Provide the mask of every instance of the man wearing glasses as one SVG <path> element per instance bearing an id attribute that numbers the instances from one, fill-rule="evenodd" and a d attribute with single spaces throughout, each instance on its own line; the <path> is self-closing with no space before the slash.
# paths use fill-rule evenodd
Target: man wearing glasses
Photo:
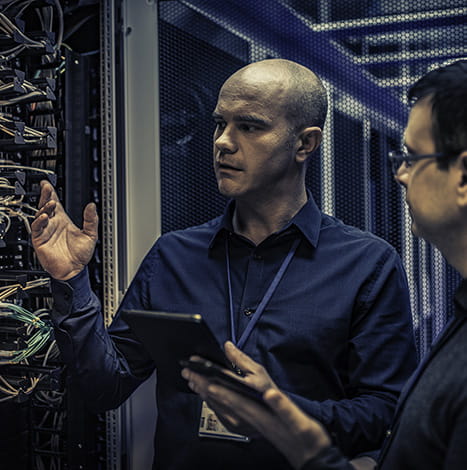
<path id="1" fill-rule="evenodd" d="M 412 219 L 412 232 L 437 246 L 450 264 L 464 277 L 454 299 L 456 311 L 422 363 L 409 381 L 401 396 L 392 426 L 378 459 L 378 470 L 428 470 L 433 469 L 465 470 L 467 466 L 467 280 L 467 159 L 467 60 L 462 60 L 430 72 L 419 80 L 409 91 L 409 98 L 413 103 L 404 137 L 406 150 L 400 153 L 393 153 L 389 156 L 396 180 L 406 189 L 406 199 Z M 185 368 L 182 373 L 192 388 L 206 400 L 224 411 L 224 422 L 234 427 L 246 423 L 265 436 L 284 453 L 294 468 L 305 470 L 341 470 L 354 468 L 332 444 L 330 437 L 322 424 L 308 416 L 274 385 L 262 395 L 267 406 L 258 405 L 218 384 L 214 384 Z M 226 353 L 241 369 L 267 375 L 266 371 L 231 344 L 226 344 Z M 359 468 L 375 468 L 368 458 L 368 466 Z"/>

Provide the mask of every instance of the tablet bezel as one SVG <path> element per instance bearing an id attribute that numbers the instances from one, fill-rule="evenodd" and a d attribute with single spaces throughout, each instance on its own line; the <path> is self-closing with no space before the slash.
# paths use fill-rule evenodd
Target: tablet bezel
<path id="1" fill-rule="evenodd" d="M 201 314 L 183 313 L 174 313 L 163 311 L 142 310 L 134 309 L 125 309 L 120 312 L 122 319 L 126 322 L 137 339 L 142 343 L 155 364 L 158 372 L 158 380 L 166 380 L 173 381 L 176 387 L 185 391 L 189 390 L 184 380 L 180 375 L 181 367 L 180 362 L 188 360 L 191 356 L 197 355 L 229 369 L 230 365 L 221 346 L 204 320 Z"/>

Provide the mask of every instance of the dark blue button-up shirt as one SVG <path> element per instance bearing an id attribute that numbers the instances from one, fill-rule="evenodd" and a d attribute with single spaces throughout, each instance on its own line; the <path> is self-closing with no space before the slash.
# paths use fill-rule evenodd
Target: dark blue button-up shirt
<path id="1" fill-rule="evenodd" d="M 201 313 L 221 344 L 231 338 L 225 250 L 225 239 L 229 236 L 231 282 L 237 337 L 244 330 L 296 238 L 300 238 L 300 244 L 281 281 L 243 348 L 252 358 L 265 366 L 274 381 L 295 399 L 304 410 L 321 421 L 333 436 L 337 445 L 349 456 L 379 447 L 391 419 L 400 390 L 415 366 L 415 353 L 406 281 L 399 257 L 391 246 L 373 235 L 345 225 L 336 219 L 321 213 L 310 196 L 307 203 L 285 227 L 256 246 L 243 237 L 233 233 L 231 219 L 234 203 L 229 204 L 224 215 L 200 226 L 166 234 L 160 237 L 144 259 L 120 306 L 126 308 Z M 154 370 L 154 364 L 143 347 L 136 339 L 118 313 L 107 334 L 102 321 L 99 302 L 90 290 L 86 271 L 68 282 L 53 282 L 55 309 L 53 315 L 59 347 L 71 373 L 94 408 L 107 409 L 118 406 Z M 277 451 L 265 441 L 255 438 L 249 444 L 197 437 L 201 401 L 195 394 L 181 392 L 159 375 L 157 384 L 158 418 L 156 433 L 155 468 L 165 469 L 179 468 L 228 469 L 289 468 Z"/>

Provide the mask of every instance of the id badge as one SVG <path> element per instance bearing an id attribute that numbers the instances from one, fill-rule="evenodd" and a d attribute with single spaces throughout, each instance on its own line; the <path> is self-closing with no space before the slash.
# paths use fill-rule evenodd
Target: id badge
<path id="1" fill-rule="evenodd" d="M 234 433 L 225 428 L 212 409 L 211 410 L 204 400 L 202 406 L 198 435 L 202 437 L 231 440 L 245 442 L 250 442 L 250 437 Z"/>

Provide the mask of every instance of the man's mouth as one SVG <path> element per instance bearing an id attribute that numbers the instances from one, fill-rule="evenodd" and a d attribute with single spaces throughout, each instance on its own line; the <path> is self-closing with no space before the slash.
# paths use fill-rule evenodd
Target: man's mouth
<path id="1" fill-rule="evenodd" d="M 231 165 L 224 163 L 219 163 L 218 165 L 218 169 L 221 170 L 242 171 L 241 170 L 241 169 Z"/>

